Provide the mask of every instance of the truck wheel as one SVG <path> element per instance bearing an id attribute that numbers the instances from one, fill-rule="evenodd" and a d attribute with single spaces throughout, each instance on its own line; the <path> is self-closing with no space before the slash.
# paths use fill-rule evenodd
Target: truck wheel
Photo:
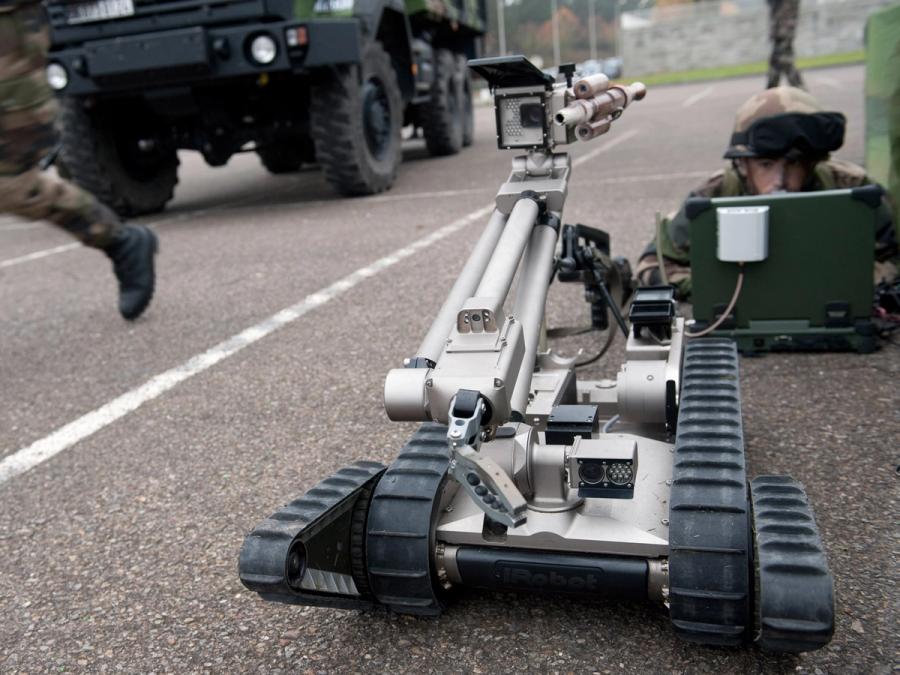
<path id="1" fill-rule="evenodd" d="M 302 167 L 302 157 L 294 150 L 290 148 L 264 147 L 256 151 L 264 167 L 272 174 L 280 174 L 296 172 Z"/>
<path id="2" fill-rule="evenodd" d="M 388 55 L 379 43 L 373 42 L 365 49 L 360 66 L 337 70 L 334 76 L 313 88 L 310 109 L 310 121 L 316 157 L 323 169 L 327 180 L 339 193 L 347 195 L 365 195 L 377 193 L 391 188 L 402 156 L 401 131 L 403 112 L 401 95 L 395 71 Z M 361 69 L 361 78 L 357 79 L 357 68 Z"/>
<path id="3" fill-rule="evenodd" d="M 421 117 L 423 130 L 428 150 L 432 156 L 450 155 L 458 153 L 463 144 L 464 126 L 464 91 L 463 82 L 454 53 L 445 49 L 437 49 L 435 53 L 435 78 L 431 93 L 431 100 L 423 105 Z"/>
<path id="4" fill-rule="evenodd" d="M 463 121 L 462 144 L 465 147 L 471 146 L 474 140 L 474 115 L 471 79 L 467 63 L 467 59 L 465 55 L 460 55 L 458 58 L 459 75 L 463 84 Z"/>
<path id="5" fill-rule="evenodd" d="M 59 121 L 61 147 L 59 160 L 61 175 L 66 176 L 124 217 L 160 212 L 173 196 L 179 162 L 175 149 L 153 140 L 156 130 L 151 122 L 141 123 L 141 118 L 128 115 L 117 115 L 117 119 L 128 119 L 127 124 L 117 124 L 114 117 L 100 119 L 86 111 L 78 100 L 63 98 Z M 141 140 L 151 139 L 149 147 L 142 147 Z"/>
<path id="6" fill-rule="evenodd" d="M 311 139 L 304 135 L 279 135 L 267 144 L 258 147 L 256 151 L 263 165 L 270 173 L 277 174 L 292 173 L 300 170 L 304 163 L 313 163 L 315 159 L 315 151 Z"/>

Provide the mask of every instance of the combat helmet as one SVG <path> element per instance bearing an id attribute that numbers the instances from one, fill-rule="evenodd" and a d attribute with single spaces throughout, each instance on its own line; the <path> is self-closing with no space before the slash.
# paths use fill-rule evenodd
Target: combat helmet
<path id="1" fill-rule="evenodd" d="M 842 113 L 824 111 L 816 99 L 804 90 L 793 87 L 783 86 L 768 89 L 753 96 L 738 109 L 732 136 L 724 157 L 731 159 L 746 157 L 782 157 L 790 155 L 805 157 L 816 160 L 825 159 L 830 152 L 839 148 L 843 143 L 846 119 Z"/>

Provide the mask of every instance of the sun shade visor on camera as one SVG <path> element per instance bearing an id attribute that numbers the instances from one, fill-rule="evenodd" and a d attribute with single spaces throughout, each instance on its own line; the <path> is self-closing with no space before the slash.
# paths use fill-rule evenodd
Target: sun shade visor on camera
<path id="1" fill-rule="evenodd" d="M 781 157 L 794 150 L 805 156 L 824 155 L 839 148 L 843 143 L 846 120 L 843 114 L 836 112 L 820 112 L 818 113 L 788 113 L 765 118 L 754 122 L 746 131 L 733 133 L 730 146 L 724 156 L 726 158 L 749 157 Z"/>

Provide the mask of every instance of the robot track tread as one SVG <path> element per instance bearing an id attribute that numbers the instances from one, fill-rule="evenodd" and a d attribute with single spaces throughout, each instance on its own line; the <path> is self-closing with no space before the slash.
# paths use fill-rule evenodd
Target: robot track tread
<path id="1" fill-rule="evenodd" d="M 683 639 L 712 645 L 738 645 L 745 641 L 750 619 L 750 549 L 749 512 L 740 397 L 737 349 L 731 340 L 708 338 L 691 340 L 685 350 L 681 397 L 676 437 L 670 509 L 669 599 L 671 617 L 676 631 Z"/>
<path id="2" fill-rule="evenodd" d="M 751 492 L 756 550 L 756 640 L 763 649 L 782 652 L 800 652 L 818 649 L 830 641 L 834 629 L 833 580 L 829 571 L 824 550 L 808 499 L 802 485 L 788 476 L 759 476 L 751 482 Z"/>
<path id="3" fill-rule="evenodd" d="M 439 615 L 444 607 L 432 563 L 433 543 L 433 528 L 444 482 L 446 478 L 450 459 L 446 426 L 427 422 L 419 428 L 381 478 L 374 491 L 368 517 L 366 536 L 366 553 L 370 586 L 378 601 L 399 613 L 432 616 Z"/>
<path id="4" fill-rule="evenodd" d="M 245 538 L 240 554 L 239 575 L 243 584 L 267 600 L 292 604 L 320 606 L 344 609 L 370 609 L 376 605 L 371 597 L 366 597 L 353 589 L 335 589 L 321 593 L 311 592 L 294 587 L 288 578 L 289 558 L 294 543 L 307 537 L 314 538 L 316 532 L 338 513 L 345 513 L 354 508 L 360 496 L 373 486 L 386 468 L 378 462 L 359 461 L 341 469 L 319 483 L 301 497 L 280 508 L 268 518 L 259 523 Z"/>

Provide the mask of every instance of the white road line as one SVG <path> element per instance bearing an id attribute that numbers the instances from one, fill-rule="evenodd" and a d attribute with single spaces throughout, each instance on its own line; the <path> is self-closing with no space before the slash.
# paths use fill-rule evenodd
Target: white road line
<path id="1" fill-rule="evenodd" d="M 595 149 L 579 157 L 572 162 L 573 167 L 579 166 L 584 163 L 605 152 L 606 152 L 636 136 L 640 132 L 636 129 L 631 129 L 617 135 L 606 143 Z"/>
<path id="2" fill-rule="evenodd" d="M 43 258 L 76 249 L 83 245 L 79 243 L 73 243 L 39 251 L 16 258 L 0 261 L 0 268 L 7 267 Z M 227 208 L 233 204 L 239 204 L 243 199 L 209 209 L 183 213 L 177 213 L 157 219 L 157 220 L 141 224 L 149 226 L 155 227 L 162 223 L 169 221 L 177 222 L 204 214 L 210 211 L 214 211 Z M 32 224 L 27 223 L 19 229 L 25 229 L 29 226 L 38 227 L 42 227 L 45 225 L 36 223 Z M 54 227 L 48 224 L 47 227 Z M 11 230 L 13 226 L 8 226 Z"/>
<path id="3" fill-rule="evenodd" d="M 420 239 L 352 273 L 255 325 L 248 328 L 178 366 L 155 376 L 143 384 L 64 426 L 32 444 L 13 453 L 0 461 L 0 484 L 26 472 L 97 432 L 188 379 L 202 372 L 279 329 L 295 321 L 310 311 L 329 302 L 369 278 L 441 240 L 491 213 L 495 205 L 491 203 L 476 210 Z M 631 130 L 572 162 L 577 166 L 627 140 L 637 134 L 638 130 Z"/>
<path id="4" fill-rule="evenodd" d="M 15 231 L 19 230 L 36 229 L 42 226 L 36 223 L 11 222 L 8 224 L 0 224 L 0 232 Z"/>
<path id="5" fill-rule="evenodd" d="M 31 261 L 83 247 L 81 243 L 73 243 L 42 250 L 15 258 L 0 261 L 0 268 L 4 268 Z"/>
<path id="6" fill-rule="evenodd" d="M 398 195 L 384 195 L 363 200 L 361 204 L 420 198 L 435 198 L 453 196 L 477 192 L 477 188 L 465 190 L 454 190 Z M 78 248 L 82 244 L 70 244 L 36 252 L 23 256 L 7 260 L 0 261 L 0 269 L 39 259 Z M 169 220 L 178 221 L 187 218 L 192 218 L 214 212 L 240 209 L 244 198 L 231 203 L 204 210 L 175 214 L 158 220 L 147 225 L 156 226 Z M 598 155 L 628 140 L 637 134 L 637 130 L 631 129 L 619 135 L 605 144 L 573 161 L 573 166 L 578 166 Z M 264 211 L 274 207 L 267 205 L 259 209 Z M 305 202 L 301 206 L 308 206 L 315 203 Z M 322 203 L 334 203 L 334 201 Z"/>
<path id="7" fill-rule="evenodd" d="M 841 85 L 839 81 L 831 77 L 823 75 L 817 75 L 812 78 L 815 82 L 820 83 L 828 87 L 835 89 L 840 89 Z"/>
<path id="8" fill-rule="evenodd" d="M 710 170 L 704 171 L 679 172 L 622 176 L 592 179 L 591 183 L 595 185 L 606 184 L 617 184 L 640 183 L 651 181 L 666 181 L 687 178 L 705 178 L 711 175 Z M 300 204 L 288 202 L 280 204 L 229 206 L 227 210 L 233 212 L 252 210 L 259 213 L 277 213 L 283 211 L 296 209 L 300 205 L 307 207 L 311 205 L 325 205 L 335 203 L 331 201 L 322 201 L 320 202 L 304 202 Z M 397 195 L 398 198 L 412 196 L 418 198 L 426 195 L 432 197 L 454 196 L 458 193 L 483 193 L 488 188 L 482 189 L 461 190 L 429 193 L 417 193 L 413 195 Z M 613 146 L 618 144 L 620 138 L 627 134 L 623 134 L 615 139 L 616 143 L 611 142 L 602 149 L 608 150 Z M 582 163 L 582 157 L 574 162 L 576 166 Z M 585 160 L 593 159 L 593 155 L 589 156 L 585 155 Z M 628 132 L 628 138 L 633 137 L 633 133 Z M 369 199 L 365 202 L 359 201 L 360 204 L 368 203 Z"/>
<path id="9" fill-rule="evenodd" d="M 649 181 L 664 181 L 683 178 L 690 178 L 707 177 L 711 175 L 711 171 L 695 171 L 691 172 L 676 172 L 670 173 L 622 176 L 594 180 L 594 184 L 607 184 L 630 183 Z"/>
<path id="10" fill-rule="evenodd" d="M 205 215 L 211 211 L 232 213 L 251 210 L 261 213 L 276 212 L 288 209 L 309 208 L 323 206 L 333 206 L 339 204 L 341 200 L 337 199 L 260 204 L 250 204 L 236 203 L 201 212 L 191 212 L 190 216 Z M 487 192 L 487 188 L 472 188 L 467 189 L 425 192 L 384 195 L 354 199 L 353 203 L 362 206 L 378 203 L 424 199 L 433 199 L 453 197 Z"/>
<path id="11" fill-rule="evenodd" d="M 42 439 L 8 456 L 0 462 L 0 484 L 25 472 L 100 430 L 191 377 L 200 373 L 282 327 L 291 323 L 315 308 L 325 304 L 369 278 L 485 216 L 493 210 L 495 205 L 491 204 L 475 211 L 396 251 L 308 296 L 298 303 L 281 311 L 172 369 L 155 376 L 147 382 L 59 429 Z"/>
<path id="12" fill-rule="evenodd" d="M 708 95 L 714 91 L 714 87 L 715 86 L 711 85 L 706 88 L 698 92 L 686 99 L 682 103 L 682 107 L 687 108 L 692 106 L 696 103 L 708 96 Z"/>
<path id="13" fill-rule="evenodd" d="M 263 212 L 279 207 L 271 205 L 243 205 L 247 198 L 215 206 L 211 208 L 183 213 L 177 213 L 146 224 L 153 227 L 169 221 L 177 222 L 210 214 L 251 208 Z M 359 204 L 399 201 L 410 199 L 423 199 L 459 196 L 484 191 L 479 189 L 465 189 L 391 195 L 382 195 L 361 200 Z M 0 261 L 0 269 L 23 263 L 32 261 L 79 248 L 82 244 L 69 244 L 39 251 L 16 258 Z M 0 231 L 37 228 L 43 226 L 38 224 L 24 223 L 18 224 L 0 225 Z M 292 208 L 307 207 L 312 205 L 337 203 L 338 200 L 323 200 L 315 202 L 304 202 L 297 204 L 292 203 L 285 205 Z"/>
<path id="14" fill-rule="evenodd" d="M 473 188 L 469 189 L 448 190 L 399 194 L 389 194 L 370 197 L 359 200 L 360 204 L 378 203 L 383 202 L 401 201 L 405 199 L 422 199 L 452 197 L 481 192 L 485 192 L 484 188 Z"/>

